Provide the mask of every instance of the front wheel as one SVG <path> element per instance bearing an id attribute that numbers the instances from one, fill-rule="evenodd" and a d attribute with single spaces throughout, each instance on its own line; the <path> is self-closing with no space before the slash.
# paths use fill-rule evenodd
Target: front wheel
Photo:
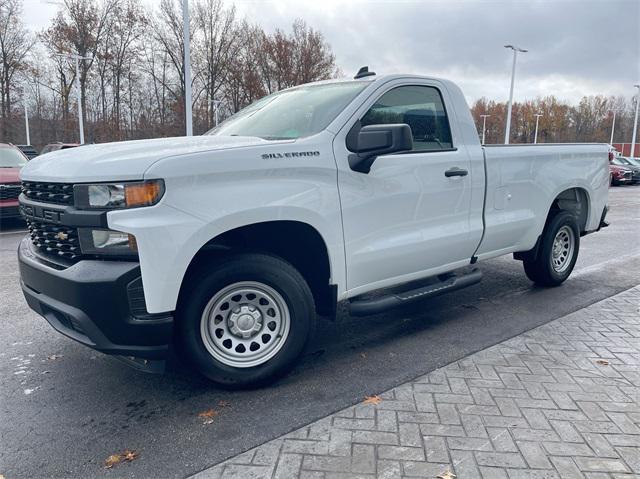
<path id="1" fill-rule="evenodd" d="M 578 256 L 580 240 L 579 229 L 575 218 L 571 213 L 564 211 L 558 211 L 548 221 L 543 232 L 540 246 L 536 255 L 525 259 L 523 263 L 526 276 L 535 283 L 542 286 L 558 286 L 568 278 L 574 267 Z"/>
<path id="2" fill-rule="evenodd" d="M 305 280 L 293 266 L 280 258 L 263 254 L 243 254 L 212 263 L 210 271 L 203 267 L 200 272 L 192 276 L 193 290 L 181 299 L 177 314 L 178 339 L 180 348 L 192 364 L 204 375 L 220 385 L 239 388 L 261 385 L 285 373 L 291 368 L 309 340 L 315 328 L 315 311 L 312 294 Z"/>

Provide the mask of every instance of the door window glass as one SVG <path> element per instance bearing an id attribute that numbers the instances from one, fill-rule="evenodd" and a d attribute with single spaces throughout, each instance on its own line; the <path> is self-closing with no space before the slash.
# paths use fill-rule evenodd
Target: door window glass
<path id="1" fill-rule="evenodd" d="M 382 95 L 364 116 L 361 121 L 362 126 L 384 124 L 392 124 L 405 123 L 411 127 L 413 139 L 413 151 L 445 150 L 453 148 L 451 133 L 446 113 L 440 93 L 436 88 L 424 86 L 401 86 L 393 89 Z"/>

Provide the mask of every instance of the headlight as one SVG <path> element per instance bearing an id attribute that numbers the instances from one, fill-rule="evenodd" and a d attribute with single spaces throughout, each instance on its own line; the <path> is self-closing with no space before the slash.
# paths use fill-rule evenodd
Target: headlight
<path id="1" fill-rule="evenodd" d="M 137 255 L 137 244 L 134 236 L 130 234 L 113 230 L 104 229 L 80 228 L 78 229 L 81 251 L 85 254 L 120 256 L 133 256 Z"/>
<path id="2" fill-rule="evenodd" d="M 164 184 L 163 180 L 150 180 L 139 182 L 105 183 L 93 184 L 78 184 L 74 186 L 75 206 L 81 209 L 120 209 L 155 205 L 162 197 L 164 193 Z"/>

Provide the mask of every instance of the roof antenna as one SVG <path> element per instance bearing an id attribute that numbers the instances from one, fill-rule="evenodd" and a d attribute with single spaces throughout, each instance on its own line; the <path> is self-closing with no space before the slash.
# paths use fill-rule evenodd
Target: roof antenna
<path id="1" fill-rule="evenodd" d="M 373 76 L 377 74 L 374 72 L 370 72 L 368 68 L 368 66 L 362 66 L 358 71 L 354 79 L 358 79 L 370 76 Z"/>

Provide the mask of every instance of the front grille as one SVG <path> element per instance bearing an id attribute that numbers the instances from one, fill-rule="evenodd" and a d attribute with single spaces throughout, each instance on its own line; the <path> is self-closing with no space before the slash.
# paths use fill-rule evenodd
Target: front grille
<path id="1" fill-rule="evenodd" d="M 17 199 L 20 193 L 21 189 L 20 184 L 9 184 L 0 186 L 0 200 L 13 200 Z"/>
<path id="2" fill-rule="evenodd" d="M 40 182 L 32 182 L 24 181 L 22 184 L 22 191 L 25 196 L 30 199 L 47 203 L 51 203 L 67 205 L 74 205 L 73 184 Z"/>
<path id="3" fill-rule="evenodd" d="M 81 257 L 81 252 L 79 244 L 78 233 L 76 228 L 60 225 L 56 225 L 37 221 L 27 218 L 26 220 L 31 240 L 37 251 L 42 254 L 73 261 L 78 261 Z"/>

